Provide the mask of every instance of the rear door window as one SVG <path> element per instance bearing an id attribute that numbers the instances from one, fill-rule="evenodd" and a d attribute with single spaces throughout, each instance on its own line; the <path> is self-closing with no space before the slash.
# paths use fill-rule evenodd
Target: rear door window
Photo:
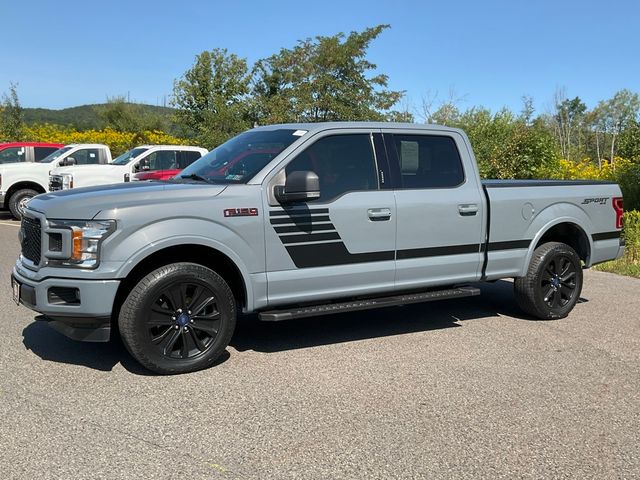
<path id="1" fill-rule="evenodd" d="M 179 153 L 177 169 L 183 169 L 190 165 L 200 158 L 201 158 L 201 153 L 198 151 L 181 151 Z"/>
<path id="2" fill-rule="evenodd" d="M 464 172 L 460 155 L 453 138 L 442 135 L 403 135 L 393 134 L 393 142 L 400 172 L 401 183 L 400 188 L 407 189 L 442 188 L 451 188 L 461 185 L 464 181 Z"/>
<path id="3" fill-rule="evenodd" d="M 34 161 L 38 162 L 40 161 L 55 151 L 59 149 L 59 147 L 40 147 L 36 146 L 35 148 L 34 146 Z"/>

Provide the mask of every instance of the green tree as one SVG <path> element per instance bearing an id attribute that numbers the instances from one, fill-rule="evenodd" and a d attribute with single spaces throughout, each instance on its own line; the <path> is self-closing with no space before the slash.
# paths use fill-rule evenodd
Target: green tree
<path id="1" fill-rule="evenodd" d="M 620 133 L 618 144 L 618 152 L 621 157 L 629 159 L 636 163 L 640 163 L 640 122 L 634 119 L 630 121 L 624 130 Z"/>
<path id="2" fill-rule="evenodd" d="M 535 120 L 528 126 L 522 117 L 516 117 L 509 109 L 503 109 L 494 114 L 483 108 L 472 108 L 461 114 L 459 120 L 453 125 L 465 130 L 470 139 L 479 166 L 481 177 L 486 178 L 533 178 L 540 177 L 557 159 L 558 154 L 553 136 L 545 124 L 540 118 Z"/>
<path id="3" fill-rule="evenodd" d="M 602 126 L 604 130 L 610 137 L 610 160 L 613 164 L 616 152 L 616 140 L 621 133 L 632 121 L 637 119 L 640 111 L 640 98 L 637 93 L 634 93 L 626 89 L 624 89 L 617 92 L 611 99 L 600 102 L 597 108 Z"/>
<path id="4" fill-rule="evenodd" d="M 255 120 L 261 123 L 284 122 L 355 120 L 384 120 L 388 115 L 396 119 L 399 114 L 390 110 L 402 97 L 405 92 L 388 90 L 388 76 L 380 73 L 367 76 L 378 67 L 366 59 L 368 47 L 390 25 L 379 25 L 360 32 L 352 32 L 348 35 L 341 33 L 331 36 L 321 36 L 301 41 L 291 49 L 282 49 L 278 53 L 258 62 L 254 70 L 253 90 L 255 103 L 253 109 Z M 409 118 L 406 111 L 402 118 Z"/>
<path id="5" fill-rule="evenodd" d="M 187 133 L 193 135 L 201 145 L 212 148 L 222 143 L 232 136 L 251 126 L 249 119 L 250 103 L 248 98 L 251 79 L 246 60 L 228 53 L 226 49 L 215 49 L 211 51 L 205 51 L 196 56 L 195 64 L 179 79 L 174 82 L 174 97 L 172 103 L 178 109 L 176 115 L 177 121 L 186 127 Z"/>
<path id="6" fill-rule="evenodd" d="M 10 82 L 9 94 L 3 94 L 0 110 L 0 139 L 7 141 L 18 141 L 23 139 L 23 129 L 24 125 L 23 118 L 23 110 L 21 106 L 17 92 L 17 85 Z"/>
<path id="7" fill-rule="evenodd" d="M 583 125 L 585 113 L 588 110 L 586 106 L 578 96 L 572 99 L 563 98 L 563 93 L 556 93 L 555 113 L 553 116 L 556 137 L 560 146 L 561 154 L 564 159 L 575 160 L 575 154 L 579 147 L 580 129 Z"/>
<path id="8" fill-rule="evenodd" d="M 124 96 L 109 97 L 106 104 L 95 108 L 96 113 L 105 126 L 120 132 L 127 132 L 136 133 L 141 135 L 146 131 L 156 130 L 165 131 L 168 129 L 168 122 L 158 115 L 150 113 L 140 105 L 127 102 Z"/>

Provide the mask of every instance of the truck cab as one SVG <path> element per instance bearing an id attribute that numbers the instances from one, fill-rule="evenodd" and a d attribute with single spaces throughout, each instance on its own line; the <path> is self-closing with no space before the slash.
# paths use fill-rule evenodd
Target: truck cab
<path id="1" fill-rule="evenodd" d="M 30 142 L 14 142 L 0 144 L 0 165 L 12 163 L 35 162 L 39 161 L 65 145 L 54 143 Z"/>
<path id="2" fill-rule="evenodd" d="M 31 162 L 10 163 L 0 165 L 0 208 L 9 210 L 15 218 L 20 219 L 27 202 L 35 196 L 48 191 L 49 179 L 49 174 L 51 170 L 64 165 L 84 165 L 105 164 L 111 161 L 111 153 L 108 146 L 100 144 L 71 144 L 62 147 L 39 159 Z"/>
<path id="3" fill-rule="evenodd" d="M 51 170 L 49 185 L 50 191 L 66 190 L 74 188 L 129 182 L 135 174 L 157 172 L 161 175 L 167 171 L 174 171 L 178 172 L 207 153 L 206 149 L 193 146 L 161 145 L 142 145 L 126 152 L 115 159 L 108 165 L 96 165 L 89 167 L 63 167 Z"/>

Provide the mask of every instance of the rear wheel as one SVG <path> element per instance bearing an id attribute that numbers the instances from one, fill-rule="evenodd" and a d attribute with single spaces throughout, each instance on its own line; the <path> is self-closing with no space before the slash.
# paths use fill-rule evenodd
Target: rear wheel
<path id="1" fill-rule="evenodd" d="M 14 218 L 21 219 L 23 212 L 26 207 L 26 203 L 35 196 L 40 193 L 32 189 L 22 189 L 13 193 L 10 198 L 8 203 L 9 209 Z"/>
<path id="2" fill-rule="evenodd" d="M 161 374 L 185 373 L 210 367 L 226 348 L 234 332 L 236 321 L 236 309 L 234 297 L 227 283 L 215 272 L 198 264 L 188 263 L 175 263 L 157 269 L 148 274 L 134 287 L 122 306 L 118 323 L 123 342 L 135 359 L 148 369 Z"/>
<path id="3" fill-rule="evenodd" d="M 515 279 L 514 286 L 517 303 L 524 311 L 540 319 L 565 318 L 573 308 L 580 296 L 583 282 L 582 265 L 579 257 L 573 248 L 565 244 L 556 242 L 549 242 L 540 246 L 535 250 L 526 276 Z"/>

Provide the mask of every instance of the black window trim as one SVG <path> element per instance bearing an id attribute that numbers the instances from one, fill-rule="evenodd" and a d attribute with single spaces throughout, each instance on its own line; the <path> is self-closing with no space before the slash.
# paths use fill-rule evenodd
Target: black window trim
<path id="1" fill-rule="evenodd" d="M 391 170 L 391 176 L 394 190 L 443 190 L 461 188 L 467 181 L 467 173 L 464 167 L 464 163 L 456 139 L 451 135 L 436 133 L 425 133 L 416 131 L 410 132 L 400 131 L 398 132 L 384 132 L 383 135 L 385 147 L 387 153 L 388 163 Z M 395 145 L 394 136 L 406 136 L 408 135 L 417 136 L 440 137 L 448 138 L 452 141 L 457 152 L 463 176 L 462 181 L 456 185 L 440 187 L 428 187 L 410 188 L 402 186 L 399 156 Z"/>

